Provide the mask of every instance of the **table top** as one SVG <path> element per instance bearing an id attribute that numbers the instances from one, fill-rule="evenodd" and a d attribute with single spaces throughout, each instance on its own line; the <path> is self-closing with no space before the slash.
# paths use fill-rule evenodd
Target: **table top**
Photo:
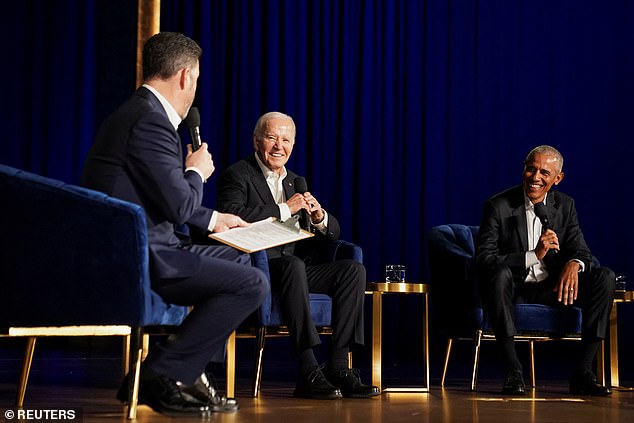
<path id="1" fill-rule="evenodd" d="M 366 286 L 366 292 L 369 293 L 377 292 L 394 293 L 412 293 L 417 294 L 429 293 L 432 285 L 423 283 L 399 282 L 385 283 L 387 282 L 369 282 Z"/>
<path id="2" fill-rule="evenodd" d="M 616 290 L 615 293 L 614 300 L 618 302 L 629 302 L 634 301 L 634 291 L 620 290 Z"/>

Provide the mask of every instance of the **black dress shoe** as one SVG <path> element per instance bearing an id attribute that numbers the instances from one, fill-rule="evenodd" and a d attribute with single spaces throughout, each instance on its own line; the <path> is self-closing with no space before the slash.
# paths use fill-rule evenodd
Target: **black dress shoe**
<path id="1" fill-rule="evenodd" d="M 575 373 L 570 380 L 569 390 L 571 394 L 580 395 L 603 396 L 607 396 L 612 394 L 611 389 L 598 383 L 595 375 L 591 372 L 583 372 Z"/>
<path id="2" fill-rule="evenodd" d="M 203 372 L 199 378 L 195 381 L 193 385 L 184 387 L 183 390 L 198 400 L 204 403 L 214 412 L 234 412 L 238 410 L 239 406 L 235 398 L 228 398 L 218 392 L 213 375 Z"/>
<path id="3" fill-rule="evenodd" d="M 328 375 L 328 379 L 332 384 L 340 389 L 343 397 L 356 398 L 367 398 L 381 394 L 379 388 L 375 386 L 366 385 L 361 382 L 360 374 L 358 369 L 344 369 L 338 371 L 332 372 Z"/>
<path id="4" fill-rule="evenodd" d="M 315 366 L 308 374 L 301 376 L 296 385 L 296 387 L 293 395 L 296 397 L 300 397 L 314 399 L 321 399 L 326 400 L 343 398 L 340 389 L 335 387 L 327 380 L 322 371 L 324 365 L 321 366 Z"/>
<path id="5" fill-rule="evenodd" d="M 522 374 L 521 370 L 508 370 L 507 373 L 502 390 L 502 394 L 509 395 L 525 395 L 525 385 Z"/>
<path id="6" fill-rule="evenodd" d="M 183 386 L 181 383 L 159 374 L 142 365 L 140 373 L 139 390 L 138 403 L 147 405 L 155 411 L 168 416 L 187 416 L 208 417 L 211 412 L 210 408 L 205 404 L 183 390 Z M 117 394 L 117 398 L 124 403 L 129 401 L 130 377 L 126 376 L 120 389 Z"/>

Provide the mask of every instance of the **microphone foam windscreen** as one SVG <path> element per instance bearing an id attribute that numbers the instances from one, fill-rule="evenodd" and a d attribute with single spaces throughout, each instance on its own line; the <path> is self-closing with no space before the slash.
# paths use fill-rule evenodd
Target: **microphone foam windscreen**
<path id="1" fill-rule="evenodd" d="M 307 185 L 306 181 L 304 177 L 297 177 L 294 181 L 294 187 L 296 192 L 302 194 L 306 192 L 307 190 Z"/>
<path id="2" fill-rule="evenodd" d="M 541 202 L 534 205 L 534 211 L 536 216 L 541 219 L 546 218 L 548 217 L 546 208 L 545 203 Z"/>
<path id="3" fill-rule="evenodd" d="M 200 125 L 200 115 L 199 111 L 197 107 L 191 107 L 184 121 L 187 127 L 190 128 L 199 127 Z"/>

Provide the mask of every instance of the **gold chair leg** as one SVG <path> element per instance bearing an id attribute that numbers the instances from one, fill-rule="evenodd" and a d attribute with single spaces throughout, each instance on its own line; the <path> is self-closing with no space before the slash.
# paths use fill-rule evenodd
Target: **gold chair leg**
<path id="1" fill-rule="evenodd" d="M 445 357 L 443 369 L 441 380 L 441 388 L 444 388 L 448 366 L 450 356 L 453 342 L 453 338 L 449 338 L 447 342 L 447 345 Z"/>
<path id="2" fill-rule="evenodd" d="M 529 374 L 531 386 L 533 388 L 537 387 L 536 386 L 535 366 L 534 355 L 534 341 L 530 340 L 529 341 Z"/>
<path id="3" fill-rule="evenodd" d="M 22 408 L 23 407 L 31 366 L 37 337 L 28 337 L 24 356 L 22 369 L 19 381 L 17 398 L 16 403 L 16 407 Z"/>
<path id="4" fill-rule="evenodd" d="M 140 374 L 141 365 L 143 353 L 143 349 L 139 348 L 136 355 L 137 359 L 133 369 L 133 384 L 129 401 L 128 410 L 128 420 L 135 420 L 137 415 L 138 401 Z"/>
<path id="5" fill-rule="evenodd" d="M 620 383 L 619 376 L 619 366 L 618 343 L 618 302 L 613 302 L 612 308 L 610 313 L 609 322 L 609 347 L 608 345 L 610 368 L 610 385 L 613 387 L 619 387 Z"/>
<path id="6" fill-rule="evenodd" d="M 144 333 L 142 337 L 142 352 L 143 350 L 141 362 L 145 360 L 149 352 L 150 339 L 150 335 L 148 333 Z"/>
<path id="7" fill-rule="evenodd" d="M 471 386 L 471 390 L 474 391 L 476 390 L 477 377 L 479 361 L 480 352 L 481 344 L 481 339 L 483 331 L 481 330 L 477 330 L 474 339 L 474 360 L 472 373 Z"/>
<path id="8" fill-rule="evenodd" d="M 255 380 L 254 378 L 252 397 L 258 397 L 261 385 L 262 372 L 263 362 L 263 354 L 265 343 L 266 327 L 261 327 L 257 329 L 256 338 L 256 359 Z"/>
<path id="9" fill-rule="evenodd" d="M 229 337 L 227 342 L 226 365 L 226 396 L 229 398 L 235 398 L 235 365 L 236 359 L 235 355 L 236 337 L 236 333 L 234 330 Z"/>
<path id="10" fill-rule="evenodd" d="M 131 356 L 130 358 L 131 344 L 131 337 L 132 336 L 128 335 L 123 337 L 123 360 L 122 367 L 123 373 L 122 377 L 126 376 L 130 370 L 130 364 Z"/>
<path id="11" fill-rule="evenodd" d="M 144 349 L 143 342 L 146 336 L 143 332 L 143 329 L 139 327 L 132 327 L 131 334 L 129 338 L 130 351 L 127 356 L 130 357 L 129 370 L 129 382 L 133 384 L 129 387 L 128 394 L 128 411 L 127 418 L 130 420 L 135 420 L 137 415 L 138 400 L 141 364 L 144 358 Z"/>
<path id="12" fill-rule="evenodd" d="M 352 357 L 353 359 L 352 355 L 352 351 L 349 351 L 348 354 L 348 368 L 352 368 L 353 366 Z"/>

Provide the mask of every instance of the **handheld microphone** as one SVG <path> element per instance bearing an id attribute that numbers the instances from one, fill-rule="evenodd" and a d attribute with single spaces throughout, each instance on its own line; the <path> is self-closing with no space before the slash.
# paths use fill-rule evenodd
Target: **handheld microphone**
<path id="1" fill-rule="evenodd" d="M 550 222 L 548 216 L 547 210 L 545 204 L 541 202 L 534 205 L 534 210 L 535 214 L 540 220 L 542 224 L 543 229 L 545 230 L 549 229 L 553 229 L 553 227 Z"/>
<path id="2" fill-rule="evenodd" d="M 534 205 L 534 211 L 536 216 L 541 220 L 542 226 L 543 231 L 550 229 L 555 230 L 549 220 L 546 205 L 542 202 L 541 202 Z M 559 250 L 553 249 L 548 252 L 553 251 L 554 254 L 558 253 Z"/>
<path id="3" fill-rule="evenodd" d="M 300 177 L 295 178 L 294 183 L 294 188 L 297 193 L 304 194 L 307 190 L 307 184 L 305 178 L 300 176 Z M 309 221 L 309 217 L 307 211 L 303 209 L 299 211 L 299 221 L 301 229 L 309 230 L 310 226 Z"/>
<path id="4" fill-rule="evenodd" d="M 202 142 L 200 134 L 200 115 L 199 111 L 197 107 L 191 107 L 184 121 L 186 125 L 189 129 L 192 143 L 192 151 L 195 151 L 200 148 Z"/>

